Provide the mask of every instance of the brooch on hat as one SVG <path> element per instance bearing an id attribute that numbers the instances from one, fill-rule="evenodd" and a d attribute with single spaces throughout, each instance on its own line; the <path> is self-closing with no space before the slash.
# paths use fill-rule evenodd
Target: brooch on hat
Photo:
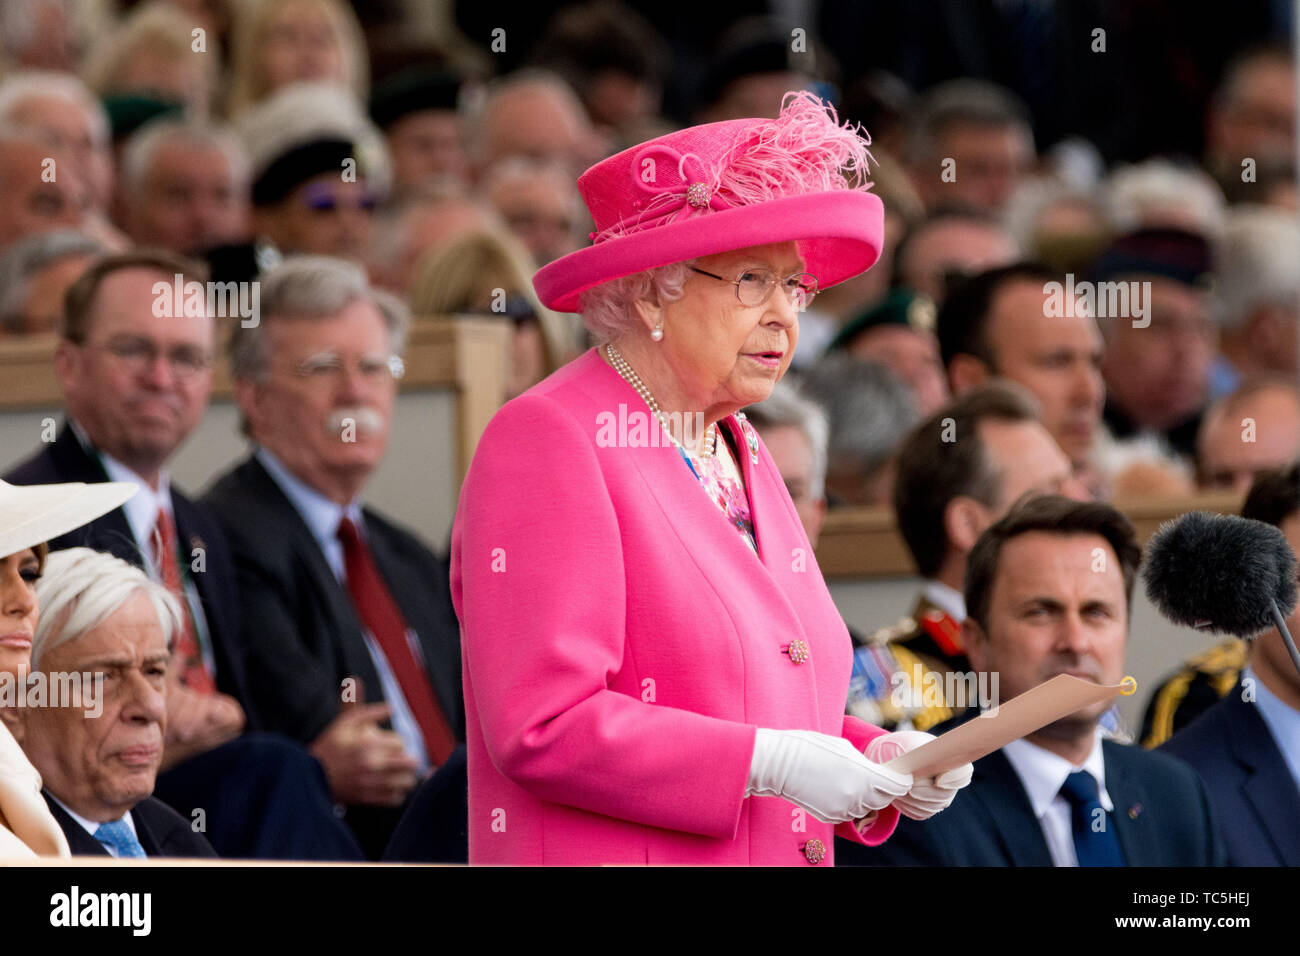
<path id="1" fill-rule="evenodd" d="M 701 182 L 694 182 L 688 188 L 686 192 L 687 203 L 692 207 L 696 208 L 700 208 L 708 206 L 710 202 L 710 189 L 707 183 Z"/>

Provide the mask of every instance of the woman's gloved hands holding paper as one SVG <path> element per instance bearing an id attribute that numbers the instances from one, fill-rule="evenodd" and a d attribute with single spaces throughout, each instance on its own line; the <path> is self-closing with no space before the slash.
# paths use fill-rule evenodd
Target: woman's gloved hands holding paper
<path id="1" fill-rule="evenodd" d="M 802 808 L 822 822 L 835 823 L 872 819 L 875 811 L 899 801 L 914 788 L 912 775 L 885 768 L 860 752 L 847 740 L 808 730 L 776 730 L 758 728 L 746 795 L 779 796 Z"/>
<path id="2" fill-rule="evenodd" d="M 973 774 L 973 764 L 967 763 L 930 779 L 914 779 L 909 791 L 892 802 L 903 815 L 918 821 L 925 820 L 949 806 L 958 791 L 969 783 Z M 911 730 L 889 733 L 872 739 L 865 748 L 864 755 L 869 762 L 884 764 L 935 739 L 935 735 Z"/>

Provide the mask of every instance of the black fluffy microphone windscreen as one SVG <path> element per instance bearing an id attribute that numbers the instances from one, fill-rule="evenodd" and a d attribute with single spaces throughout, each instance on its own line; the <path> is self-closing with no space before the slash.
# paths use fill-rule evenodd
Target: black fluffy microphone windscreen
<path id="1" fill-rule="evenodd" d="M 1270 524 L 1238 517 L 1192 512 L 1161 526 L 1148 544 L 1144 568 L 1147 596 L 1164 616 L 1175 623 L 1243 637 L 1253 637 L 1274 625 L 1272 606 L 1274 601 L 1283 616 L 1290 614 L 1297 601 L 1296 560 L 1282 531 Z"/>

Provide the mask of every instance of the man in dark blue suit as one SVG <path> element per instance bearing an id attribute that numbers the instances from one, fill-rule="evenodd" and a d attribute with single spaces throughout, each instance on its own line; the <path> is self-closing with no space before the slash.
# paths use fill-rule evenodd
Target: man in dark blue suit
<path id="1" fill-rule="evenodd" d="M 976 761 L 973 779 L 946 810 L 921 824 L 903 818 L 891 838 L 876 849 L 837 844 L 837 861 L 847 865 L 1222 866 L 1225 854 L 1205 787 L 1191 769 L 1166 756 L 1103 739 L 1099 720 L 1110 704 L 1105 701 L 1065 717 Z M 1024 501 L 982 534 L 968 560 L 965 587 L 968 616 L 963 625 L 963 644 L 990 700 L 977 701 L 983 706 L 1010 699 L 1063 672 L 1106 685 L 1123 679 L 1129 605 L 1140 552 L 1129 521 L 1108 505 L 1043 496 Z"/>
<path id="2" fill-rule="evenodd" d="M 163 802 L 150 796 L 137 803 L 130 811 L 137 840 L 146 857 L 216 857 L 213 848 L 201 834 L 194 832 L 189 821 Z M 111 856 L 115 854 L 105 847 L 109 845 L 98 840 L 56 801 L 46 790 L 43 795 L 52 814 L 67 838 L 70 851 L 74 856 Z"/>
<path id="3" fill-rule="evenodd" d="M 322 760 L 335 794 L 367 853 L 381 855 L 420 776 L 449 764 L 464 734 L 459 627 L 451 601 L 447 565 L 412 534 L 365 505 L 363 492 L 387 450 L 408 317 L 401 301 L 375 293 L 362 270 L 344 260 L 302 255 L 287 260 L 261 277 L 260 323 L 236 330 L 231 349 L 231 372 L 245 430 L 254 444 L 252 454 L 217 480 L 203 500 L 218 516 L 231 546 L 244 613 L 254 705 L 268 726 L 303 742 Z M 454 845 L 465 824 L 458 800 L 449 798 L 442 831 Z"/>
<path id="4" fill-rule="evenodd" d="M 1204 780 L 1224 821 L 1228 864 L 1248 866 L 1300 866 L 1300 700 L 1300 676 L 1291 661 L 1280 633 L 1272 628 L 1253 641 L 1241 679 L 1235 689 L 1159 748 L 1191 764 Z M 1252 485 L 1241 515 L 1280 527 L 1294 551 L 1300 554 L 1300 462 L 1287 469 L 1263 474 Z M 1298 608 L 1286 622 L 1293 635 L 1300 634 L 1300 612 Z"/>
<path id="5" fill-rule="evenodd" d="M 282 736 L 243 732 L 260 724 L 248 705 L 251 698 L 240 624 L 240 605 L 230 553 L 220 527 L 206 511 L 170 484 L 166 464 L 202 418 L 210 394 L 215 331 L 213 317 L 200 310 L 176 309 L 170 293 L 176 279 L 203 278 L 198 266 L 161 253 L 139 252 L 103 258 L 70 287 L 55 365 L 69 418 L 55 439 L 5 477 L 13 483 L 132 481 L 142 488 L 126 505 L 51 543 L 53 549 L 80 546 L 107 551 L 145 570 L 176 596 L 187 616 L 167 694 L 168 736 L 155 794 L 185 816 L 201 808 L 208 820 L 210 840 L 222 855 L 320 859 L 356 859 L 361 855 L 354 839 L 334 814 L 322 767 L 302 748 Z"/>

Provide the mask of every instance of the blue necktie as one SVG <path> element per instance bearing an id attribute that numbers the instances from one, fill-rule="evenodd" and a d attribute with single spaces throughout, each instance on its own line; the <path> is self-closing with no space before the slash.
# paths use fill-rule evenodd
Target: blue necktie
<path id="1" fill-rule="evenodd" d="M 145 858 L 146 854 L 129 825 L 123 819 L 113 822 L 100 824 L 96 830 L 94 836 L 101 843 L 116 850 L 118 858 Z"/>
<path id="2" fill-rule="evenodd" d="M 1079 867 L 1122 866 L 1126 864 L 1109 816 L 1100 803 L 1098 785 L 1094 777 L 1086 771 L 1075 771 L 1068 776 L 1059 793 L 1070 803 L 1073 838 Z"/>

